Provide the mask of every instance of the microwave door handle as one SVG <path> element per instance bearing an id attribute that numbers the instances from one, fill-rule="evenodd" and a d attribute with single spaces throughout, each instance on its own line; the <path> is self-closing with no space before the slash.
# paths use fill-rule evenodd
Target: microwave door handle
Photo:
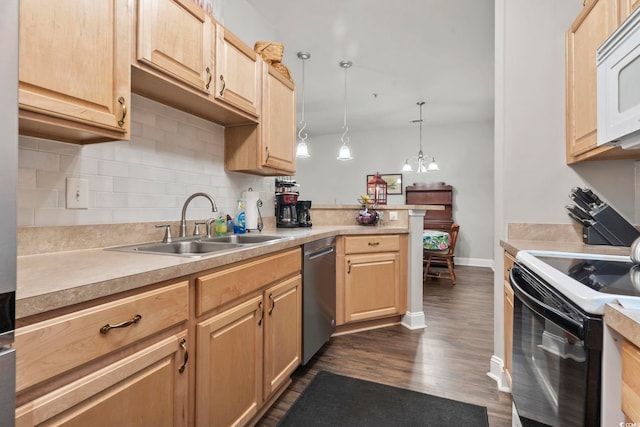
<path id="1" fill-rule="evenodd" d="M 523 271 L 517 266 L 513 266 L 510 271 L 510 282 L 514 289 L 514 292 L 519 299 L 533 311 L 556 324 L 563 329 L 582 340 L 585 338 L 584 325 L 573 319 L 529 294 L 518 284 L 518 278 L 516 274 L 521 275 Z"/>

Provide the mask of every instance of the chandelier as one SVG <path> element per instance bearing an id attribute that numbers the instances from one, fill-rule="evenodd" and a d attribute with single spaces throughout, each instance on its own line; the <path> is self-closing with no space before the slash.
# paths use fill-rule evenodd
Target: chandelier
<path id="1" fill-rule="evenodd" d="M 420 145 L 418 155 L 410 158 L 407 158 L 402 168 L 402 172 L 414 172 L 413 163 L 418 174 L 439 171 L 440 169 L 433 156 L 428 156 L 425 158 L 422 148 L 422 125 L 423 121 L 422 116 L 422 108 L 425 103 L 423 100 L 416 103 L 419 106 L 420 114 L 419 120 L 413 120 L 412 123 L 418 122 L 420 127 L 419 142 Z"/>

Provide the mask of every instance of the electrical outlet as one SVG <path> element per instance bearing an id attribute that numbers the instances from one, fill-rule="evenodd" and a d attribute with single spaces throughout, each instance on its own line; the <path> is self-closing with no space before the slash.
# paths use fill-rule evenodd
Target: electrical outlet
<path id="1" fill-rule="evenodd" d="M 393 221 L 397 221 L 398 219 L 398 212 L 396 211 L 390 211 L 389 214 L 389 220 Z"/>
<path id="2" fill-rule="evenodd" d="M 66 209 L 88 209 L 88 179 L 66 177 Z"/>

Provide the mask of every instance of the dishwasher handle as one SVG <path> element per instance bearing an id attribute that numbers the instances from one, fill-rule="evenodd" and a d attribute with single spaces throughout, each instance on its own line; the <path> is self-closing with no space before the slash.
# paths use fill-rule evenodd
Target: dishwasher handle
<path id="1" fill-rule="evenodd" d="M 335 252 L 335 247 L 331 246 L 331 247 L 324 248 L 320 250 L 313 252 L 307 253 L 306 252 L 305 257 L 310 260 L 318 258 L 332 253 Z"/>

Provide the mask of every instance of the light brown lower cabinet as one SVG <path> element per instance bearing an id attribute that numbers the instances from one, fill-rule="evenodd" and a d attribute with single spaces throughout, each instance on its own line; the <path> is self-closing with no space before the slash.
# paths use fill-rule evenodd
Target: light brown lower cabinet
<path id="1" fill-rule="evenodd" d="M 366 236 L 341 236 L 337 242 L 337 268 L 336 322 L 338 326 L 352 322 L 376 319 L 403 314 L 406 310 L 406 251 L 407 244 L 406 235 L 368 235 Z"/>
<path id="2" fill-rule="evenodd" d="M 144 425 L 163 426 L 186 426 L 188 413 L 187 332 L 183 331 L 150 345 L 146 348 L 22 405 L 16 409 L 16 427 L 51 425 L 71 427 L 85 427 L 140 426 Z"/>
<path id="3" fill-rule="evenodd" d="M 622 408 L 628 422 L 633 423 L 640 423 L 640 349 L 625 338 L 622 342 L 621 351 L 622 375 L 622 392 L 621 394 Z"/>
<path id="4" fill-rule="evenodd" d="M 231 266 L 200 277 L 196 280 L 197 296 L 199 311 L 216 310 L 212 301 L 225 301 L 228 308 L 206 319 L 206 311 L 196 326 L 197 343 L 196 354 L 196 426 L 211 427 L 247 424 L 261 412 L 272 398 L 288 384 L 290 375 L 301 363 L 302 282 L 300 248 L 288 251 Z M 228 299 L 235 292 L 236 299 Z"/>

